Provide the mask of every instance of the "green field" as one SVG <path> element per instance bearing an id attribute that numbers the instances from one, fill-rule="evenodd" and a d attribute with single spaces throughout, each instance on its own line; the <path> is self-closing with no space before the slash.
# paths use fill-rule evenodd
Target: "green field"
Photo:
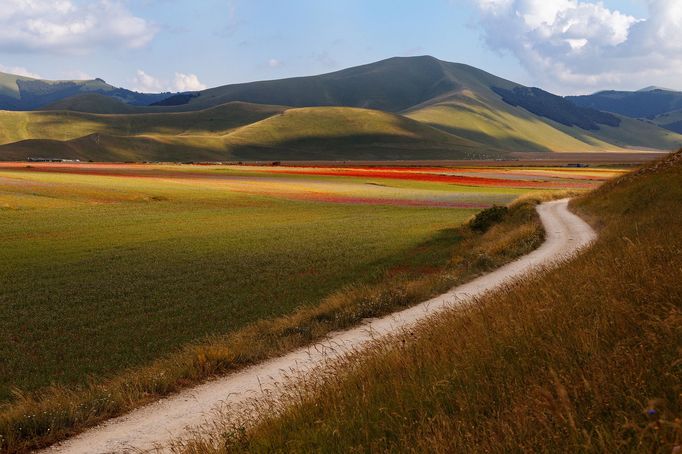
<path id="1" fill-rule="evenodd" d="M 318 304 L 322 298 L 349 283 L 374 280 L 384 270 L 405 260 L 423 243 L 470 217 L 476 209 L 328 203 L 273 197 L 284 188 L 321 190 L 334 182 L 334 191 L 357 195 L 357 189 L 391 200 L 410 195 L 435 200 L 443 194 L 481 203 L 505 203 L 525 191 L 511 188 L 458 188 L 436 183 L 400 182 L 390 191 L 384 186 L 369 187 L 355 179 L 288 175 L 269 180 L 234 171 L 236 184 L 256 186 L 275 184 L 263 193 L 245 193 L 242 186 L 225 187 L 220 181 L 183 179 L 179 168 L 153 178 L 66 174 L 9 169 L 0 171 L 0 275 L 3 283 L 0 295 L 0 350 L 0 399 L 9 400 L 13 387 L 29 392 L 51 384 L 82 385 L 88 377 L 108 376 L 129 367 L 144 364 L 191 341 L 236 330 L 255 320 L 280 316 L 302 306 Z"/>
<path id="2" fill-rule="evenodd" d="M 3 284 L 0 294 L 0 378 L 0 399 L 9 399 L 11 387 L 30 391 L 52 383 L 82 384 L 89 375 L 101 376 L 149 361 L 190 341 L 236 329 L 261 318 L 272 318 L 292 311 L 296 307 L 318 303 L 321 298 L 348 283 L 371 278 L 441 230 L 457 225 L 472 214 L 472 210 L 330 205 L 294 202 L 142 180 L 121 182 L 106 178 L 62 176 L 55 178 L 37 178 L 36 185 L 59 184 L 48 196 L 34 189 L 16 194 L 20 208 L 1 211 L 0 228 L 3 247 L 0 253 L 0 274 Z M 1 173 L 0 195 L 15 189 L 6 183 L 7 173 Z M 50 197 L 45 207 L 35 204 L 46 197 Z M 83 198 L 103 197 L 96 204 Z"/>
<path id="3" fill-rule="evenodd" d="M 494 267 L 535 246 L 538 240 L 538 224 L 515 225 L 507 234 L 486 240 L 460 226 L 480 209 L 506 203 L 537 189 L 556 191 L 592 188 L 619 172 L 607 169 L 534 168 L 318 167 L 7 163 L 0 165 L 0 332 L 0 435 L 13 451 L 48 444 L 71 432 L 202 380 L 305 344 L 330 332 L 424 299 L 470 276 Z M 532 207 L 523 211 L 517 222 L 533 222 Z M 26 417 L 38 413 L 42 419 Z"/>

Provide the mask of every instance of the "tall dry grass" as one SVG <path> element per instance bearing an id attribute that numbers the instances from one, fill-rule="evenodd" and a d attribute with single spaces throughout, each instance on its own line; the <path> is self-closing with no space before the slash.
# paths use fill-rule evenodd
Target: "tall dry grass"
<path id="1" fill-rule="evenodd" d="M 284 400 L 257 402 L 261 414 L 241 420 L 228 417 L 212 436 L 177 445 L 177 449 L 188 453 L 241 452 L 496 452 L 567 452 L 680 453 L 682 444 L 682 151 L 608 184 L 571 204 L 573 208 L 600 228 L 598 241 L 584 254 L 551 271 L 533 275 L 468 307 L 454 310 L 419 327 L 413 335 L 407 334 L 378 343 L 373 349 L 340 362 L 316 380 L 293 386 Z"/>
<path id="2" fill-rule="evenodd" d="M 448 239 L 454 243 L 451 262 L 444 268 L 424 268 L 387 271 L 384 279 L 374 284 L 350 286 L 326 298 L 319 306 L 303 308 L 288 316 L 259 322 L 226 336 L 215 337 L 201 344 L 189 346 L 146 367 L 131 370 L 106 381 L 94 381 L 85 387 L 77 389 L 54 387 L 32 394 L 17 393 L 13 402 L 0 406 L 0 452 L 17 453 L 49 445 L 105 420 L 210 378 L 266 359 L 311 343 L 332 331 L 350 327 L 365 318 L 380 316 L 427 299 L 456 285 L 504 264 L 534 249 L 542 242 L 543 234 L 535 209 L 535 201 L 530 199 L 513 205 L 502 222 L 483 234 L 477 233 L 465 225 L 448 233 Z"/>

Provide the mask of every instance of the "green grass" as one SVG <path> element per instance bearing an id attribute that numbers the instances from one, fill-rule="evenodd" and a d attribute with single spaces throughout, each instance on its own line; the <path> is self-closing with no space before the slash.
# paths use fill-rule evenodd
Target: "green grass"
<path id="1" fill-rule="evenodd" d="M 682 439 L 682 404 L 680 394 L 682 327 L 682 220 L 679 209 L 682 202 L 682 151 L 609 183 L 575 201 L 572 206 L 599 229 L 599 239 L 585 254 L 481 299 L 477 304 L 449 312 L 412 332 L 378 344 L 376 348 L 338 363 L 332 373 L 291 388 L 284 402 L 260 401 L 261 420 L 250 415 L 228 419 L 212 439 L 195 440 L 181 447 L 187 453 L 230 452 L 576 452 L 676 453 Z"/>
<path id="2" fill-rule="evenodd" d="M 154 182 L 98 177 L 51 176 L 26 189 L 12 207 L 3 210 L 0 225 L 3 248 L 0 252 L 0 275 L 4 284 L 0 294 L 0 331 L 6 334 L 0 341 L 0 398 L 8 400 L 12 386 L 29 392 L 52 383 L 83 384 L 89 375 L 102 376 L 149 361 L 185 343 L 208 335 L 232 331 L 258 319 L 275 317 L 313 303 L 347 283 L 370 278 L 441 229 L 457 225 L 471 214 L 472 210 L 410 209 L 391 207 L 328 205 L 293 202 L 231 193 L 208 187 L 200 188 Z M 3 200 L 14 188 L 0 186 Z"/>
<path id="3" fill-rule="evenodd" d="M 527 241 L 517 250 L 478 236 L 459 226 L 477 210 L 353 205 L 287 201 L 275 192 L 253 195 L 237 192 L 218 179 L 184 179 L 184 168 L 171 166 L 129 166 L 122 169 L 168 169 L 154 178 L 63 174 L 20 170 L 0 170 L 0 277 L 3 283 L 0 293 L 0 416 L 0 450 L 19 451 L 53 442 L 85 427 L 210 377 L 306 344 L 332 331 L 422 300 L 534 246 L 537 226 L 516 233 L 515 240 Z M 462 195 L 476 201 L 511 201 L 519 190 L 471 192 L 469 187 Z M 277 178 L 278 188 L 312 185 L 312 178 Z M 429 197 L 458 190 L 455 186 L 429 183 Z M 369 194 L 380 189 L 337 176 L 340 187 L 366 187 Z M 455 274 L 441 275 L 454 256 L 462 259 Z M 401 183 L 402 194 L 426 189 Z M 252 184 L 258 187 L 269 180 L 253 179 Z M 198 167 L 197 172 L 211 172 L 209 168 Z M 329 185 L 329 177 L 319 179 Z"/>
<path id="4" fill-rule="evenodd" d="M 524 110 L 505 105 L 501 101 L 489 100 L 478 100 L 474 97 L 459 96 L 452 100 L 427 106 L 408 113 L 408 117 L 470 139 L 488 142 L 497 147 L 509 150 L 522 151 L 596 151 L 608 148 L 608 144 L 592 141 L 579 140 L 553 125 L 541 120 Z"/>
<path id="5" fill-rule="evenodd" d="M 0 132 L 0 145 L 28 139 L 46 139 L 63 141 L 75 139 L 95 133 L 113 136 L 151 136 L 160 135 L 182 136 L 223 135 L 239 127 L 258 121 L 269 116 L 284 111 L 282 107 L 249 104 L 236 102 L 201 111 L 188 113 L 153 113 L 122 115 L 109 115 L 62 111 L 17 112 L 0 111 L 0 124 L 4 125 Z"/>

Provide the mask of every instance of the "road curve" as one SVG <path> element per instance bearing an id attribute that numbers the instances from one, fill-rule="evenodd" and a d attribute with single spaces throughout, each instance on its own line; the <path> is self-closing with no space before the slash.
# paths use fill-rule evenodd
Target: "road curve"
<path id="1" fill-rule="evenodd" d="M 492 272 L 421 304 L 363 324 L 350 330 L 334 333 L 316 344 L 247 368 L 187 390 L 108 421 L 92 429 L 43 451 L 45 453 L 59 453 L 80 454 L 136 452 L 159 449 L 173 439 L 181 438 L 191 430 L 210 422 L 224 404 L 237 404 L 258 395 L 282 382 L 293 373 L 302 373 L 321 365 L 328 359 L 337 357 L 352 349 L 357 349 L 380 336 L 407 328 L 424 319 L 449 307 L 469 301 L 537 268 L 550 266 L 558 260 L 567 258 L 592 242 L 597 236 L 590 226 L 568 210 L 568 199 L 540 204 L 537 208 L 546 233 L 546 240 L 537 250 Z"/>

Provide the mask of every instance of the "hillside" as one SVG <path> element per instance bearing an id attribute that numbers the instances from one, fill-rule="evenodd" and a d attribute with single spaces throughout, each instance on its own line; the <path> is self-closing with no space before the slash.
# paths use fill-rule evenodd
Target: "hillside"
<path id="1" fill-rule="evenodd" d="M 66 80 L 58 81 L 44 80 L 4 73 L 0 73 L 0 110 L 33 110 L 44 107 L 67 98 L 86 93 L 96 93 L 134 105 L 147 105 L 168 97 L 170 93 L 154 94 L 145 94 L 109 85 L 103 79 L 85 80 Z"/>
<path id="2" fill-rule="evenodd" d="M 222 86 L 198 92 L 194 97 L 182 96 L 165 100 L 160 105 L 172 105 L 177 109 L 184 110 L 202 108 L 231 101 L 241 101 L 254 103 L 284 105 L 296 107 L 332 106 L 359 107 L 394 112 L 398 112 L 458 88 L 457 82 L 453 80 L 444 72 L 440 61 L 431 57 L 415 57 L 411 58 L 395 58 L 321 75 Z"/>
<path id="3" fill-rule="evenodd" d="M 591 95 L 573 96 L 565 97 L 570 101 L 579 106 L 586 107 L 619 114 L 633 118 L 645 118 L 652 119 L 659 115 L 669 112 L 682 109 L 682 92 L 654 87 L 648 87 L 645 89 L 633 92 L 625 91 L 603 91 Z"/>
<path id="4" fill-rule="evenodd" d="M 677 133 L 682 135 L 682 110 L 677 110 L 679 111 L 675 111 L 659 115 L 652 120 L 656 124 L 661 127 Z"/>
<path id="5" fill-rule="evenodd" d="M 77 94 L 51 102 L 40 112 L 0 113 L 0 159 L 21 159 L 58 151 L 59 143 L 34 141 L 43 140 L 68 142 L 95 134 L 106 136 L 103 143 L 126 143 L 135 150 L 125 154 L 131 159 L 188 160 L 227 158 L 270 160 L 337 159 L 447 159 L 497 157 L 502 152 L 553 152 L 620 151 L 632 148 L 670 150 L 682 146 L 682 136 L 674 128 L 664 129 L 651 121 L 642 121 L 578 106 L 563 98 L 536 88 L 525 87 L 464 64 L 448 63 L 427 56 L 391 59 L 323 75 L 224 86 L 165 99 L 156 106 L 134 106 L 135 101 L 100 80 L 82 83 Z M 107 145 L 85 153 L 92 160 L 110 160 L 121 154 L 108 151 Z M 291 107 L 319 109 L 295 111 L 263 123 L 256 123 Z M 70 142 L 57 154 L 61 157 L 75 156 L 75 142 Z M 420 129 L 412 135 L 394 133 L 397 124 L 408 130 Z M 10 90 L 14 79 L 1 79 L 5 90 Z M 28 80 L 29 84 L 41 84 L 52 87 L 49 82 Z M 29 140 L 14 147 L 9 143 Z M 66 82 L 68 90 L 77 90 Z M 234 129 L 245 126 L 238 134 Z"/>
<path id="6" fill-rule="evenodd" d="M 117 115 L 106 115 L 64 111 L 10 112 L 0 110 L 0 124 L 6 126 L 0 130 L 0 144 L 5 144 L 21 140 L 38 139 L 70 140 L 96 133 L 124 136 L 132 136 L 154 134 L 174 136 L 193 134 L 198 135 L 225 134 L 234 129 L 263 119 L 274 114 L 282 112 L 285 108 L 276 106 L 258 105 L 235 102 L 196 112 L 184 113 L 176 113 Z"/>
<path id="7" fill-rule="evenodd" d="M 340 108 L 324 108 L 286 109 L 282 107 L 257 105 L 236 102 L 197 112 L 124 115 L 99 115 L 69 112 L 0 112 L 0 122 L 13 126 L 0 131 L 0 160 L 21 160 L 32 157 L 111 161 L 268 160 L 279 159 L 296 160 L 411 159 L 464 159 L 502 156 L 502 152 L 456 137 L 415 121 L 394 114 L 364 109 Z M 45 138 L 36 139 L 39 134 Z"/>
<path id="8" fill-rule="evenodd" d="M 465 138 L 507 150 L 520 151 L 585 151 L 614 150 L 633 147 L 652 148 L 670 150 L 682 145 L 682 136 L 662 129 L 650 123 L 614 115 L 604 114 L 590 109 L 580 110 L 560 97 L 538 89 L 530 89 L 465 65 L 450 63 L 443 63 L 462 88 L 456 93 L 448 94 L 407 110 L 404 115 Z M 504 96 L 509 93 L 516 93 L 515 98 Z"/>
<path id="9" fill-rule="evenodd" d="M 101 114 L 128 114 L 139 113 L 139 109 L 131 104 L 127 104 L 119 99 L 100 93 L 83 93 L 59 100 L 46 106 L 41 107 L 41 111 L 67 111 L 88 113 Z"/>
<path id="10" fill-rule="evenodd" d="M 264 419 L 252 429 L 241 419 L 228 420 L 211 441 L 185 445 L 186 452 L 309 452 L 344 452 L 362 450 L 390 452 L 673 452 L 679 443 L 682 408 L 679 396 L 682 294 L 682 218 L 678 215 L 682 197 L 682 151 L 614 181 L 575 201 L 573 208 L 601 229 L 599 239 L 584 254 L 548 272 L 536 275 L 480 300 L 476 305 L 455 310 L 408 333 L 378 344 L 374 350 L 342 362 L 319 382 L 309 381 L 288 391 L 292 404 L 273 407 L 271 401 L 248 407 L 262 409 Z"/>
<path id="11" fill-rule="evenodd" d="M 241 128 L 228 136 L 229 142 L 238 147 L 233 153 L 236 157 L 247 159 L 268 159 L 273 156 L 272 149 L 279 149 L 277 156 L 287 160 L 308 159 L 330 159 L 335 160 L 356 159 L 375 160 L 398 159 L 447 159 L 488 158 L 501 156 L 500 152 L 471 141 L 448 134 L 408 118 L 380 111 L 353 108 L 324 107 L 291 109 L 280 114 Z M 355 151 L 352 155 L 348 153 L 349 149 Z"/>
<path id="12" fill-rule="evenodd" d="M 626 121 L 613 115 L 600 113 L 589 107 L 580 108 L 562 98 L 538 89 L 531 89 L 467 65 L 445 62 L 428 56 L 395 58 L 323 75 L 225 86 L 167 99 L 159 104 L 170 110 L 189 110 L 234 100 L 301 107 L 316 106 L 362 107 L 400 113 L 455 135 L 495 148 L 503 148 L 510 151 L 601 151 L 633 147 L 671 150 L 682 145 L 682 136 L 671 134 L 649 123 Z M 515 91 L 517 95 L 513 103 L 503 94 Z M 601 123 L 590 120 L 583 124 L 583 118 L 599 118 Z"/>

